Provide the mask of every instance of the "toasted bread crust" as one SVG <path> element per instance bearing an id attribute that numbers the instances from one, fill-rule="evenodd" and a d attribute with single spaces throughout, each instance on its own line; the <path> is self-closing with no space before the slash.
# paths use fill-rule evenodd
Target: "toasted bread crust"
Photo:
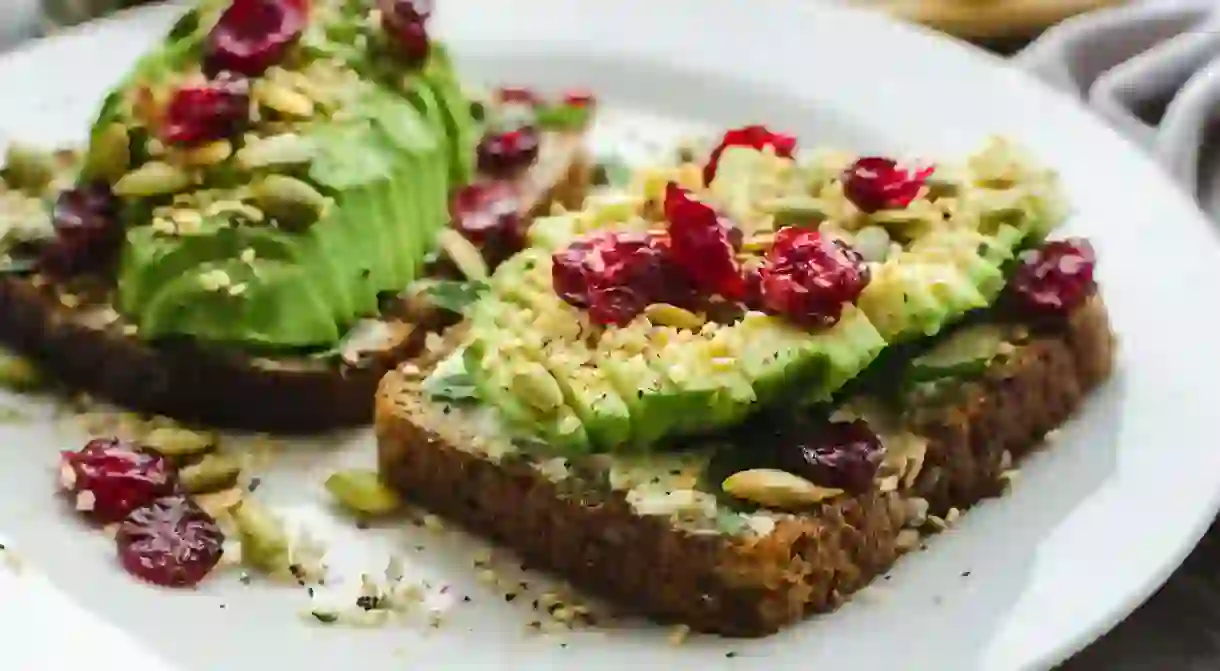
<path id="1" fill-rule="evenodd" d="M 354 366 L 341 361 L 300 358 L 257 358 L 185 344 L 154 345 L 124 332 L 122 320 L 106 305 L 88 300 L 90 296 L 46 283 L 39 278 L 0 276 L 0 344 L 32 359 L 46 372 L 72 387 L 137 411 L 160 414 L 213 427 L 290 434 L 306 434 L 369 423 L 373 416 L 372 399 L 381 376 L 400 362 L 419 352 L 427 334 L 450 324 L 453 318 L 435 311 L 406 317 L 391 309 L 383 319 L 391 336 L 386 345 Z M 575 134 L 559 138 L 556 160 L 560 169 L 546 176 L 530 173 L 523 178 L 524 200 L 533 216 L 548 213 L 553 202 L 578 207 L 588 187 L 592 168 L 581 146 L 583 138 Z"/>
<path id="2" fill-rule="evenodd" d="M 779 522 L 769 535 L 732 537 L 684 532 L 664 518 L 637 516 L 620 492 L 583 491 L 552 482 L 529 464 L 503 459 L 497 463 L 459 445 L 476 438 L 467 427 L 446 425 L 443 416 L 420 395 L 417 378 L 391 371 L 379 388 L 375 421 L 382 477 L 417 502 L 513 549 L 531 564 L 554 571 L 577 586 L 631 610 L 664 621 L 677 621 L 698 630 L 733 636 L 764 636 L 813 612 L 829 611 L 892 565 L 903 550 L 896 543 L 903 523 L 897 511 L 904 497 L 927 498 L 935 515 L 966 507 L 1002 491 L 1001 474 L 1009 457 L 1020 458 L 1078 409 L 1086 393 L 1110 375 L 1115 346 L 1104 304 L 1096 298 L 1057 327 L 1039 331 L 1001 367 L 962 387 L 961 403 L 919 414 L 914 426 L 930 439 L 924 467 L 912 489 L 846 498 Z"/>

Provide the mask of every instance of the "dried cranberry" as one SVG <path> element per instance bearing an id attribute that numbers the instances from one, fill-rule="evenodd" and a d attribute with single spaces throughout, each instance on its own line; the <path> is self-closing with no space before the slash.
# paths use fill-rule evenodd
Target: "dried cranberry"
<path id="1" fill-rule="evenodd" d="M 746 308 L 753 310 L 765 310 L 765 304 L 763 300 L 762 287 L 762 276 L 761 267 L 757 266 L 749 266 L 743 269 L 744 292 L 742 298 L 742 302 Z"/>
<path id="2" fill-rule="evenodd" d="M 177 471 L 173 464 L 162 455 L 142 450 L 132 443 L 115 438 L 93 439 L 77 452 L 66 451 L 61 454 L 60 484 L 68 492 L 74 494 L 77 508 L 94 519 L 104 523 L 122 520 L 134 509 L 147 504 L 160 497 L 173 493 L 177 485 Z"/>
<path id="3" fill-rule="evenodd" d="M 289 48 L 299 39 L 307 23 L 308 0 L 233 0 L 209 34 L 204 47 L 203 66 L 206 75 L 213 77 L 224 71 L 237 73 L 250 77 L 256 77 L 283 60 Z"/>
<path id="4" fill-rule="evenodd" d="M 884 454 L 883 447 L 879 438 L 863 420 L 846 422 L 826 422 L 802 431 L 800 437 L 782 446 L 777 456 L 780 467 L 824 487 L 839 488 L 852 493 L 862 493 L 870 490 Z"/>
<path id="5" fill-rule="evenodd" d="M 596 103 L 596 99 L 593 93 L 589 91 L 581 89 L 582 90 L 571 90 L 564 93 L 563 98 L 563 103 L 568 106 L 582 108 L 586 108 L 593 107 Z"/>
<path id="6" fill-rule="evenodd" d="M 116 544 L 121 563 L 128 572 L 153 584 L 168 587 L 183 587 L 194 586 L 203 580 L 218 563 L 223 553 L 224 535 L 215 520 L 197 504 L 185 496 L 175 495 L 156 500 L 131 512 L 119 527 L 116 537 Z"/>
<path id="7" fill-rule="evenodd" d="M 629 232 L 605 232 L 576 242 L 553 255 L 552 280 L 556 293 L 568 303 L 589 310 L 591 318 L 600 323 L 622 325 L 627 323 L 651 303 L 664 302 L 678 305 L 689 304 L 694 294 L 689 281 L 654 235 Z"/>
<path id="8" fill-rule="evenodd" d="M 247 80 L 226 73 L 205 84 L 180 88 L 170 101 L 163 116 L 164 138 L 170 145 L 191 146 L 231 137 L 239 133 L 250 120 L 250 88 Z"/>
<path id="9" fill-rule="evenodd" d="M 119 204 L 108 185 L 100 182 L 66 190 L 60 193 L 53 208 L 53 223 L 57 237 L 42 249 L 39 261 L 40 270 L 54 276 L 68 276 L 79 272 L 98 269 L 113 259 L 121 244 L 123 232 L 118 213 Z"/>
<path id="10" fill-rule="evenodd" d="M 382 26 L 395 48 L 397 55 L 408 64 L 415 65 L 423 64 L 430 52 L 430 42 L 426 25 L 433 11 L 433 0 L 379 0 L 382 18 Z"/>
<path id="11" fill-rule="evenodd" d="M 481 181 L 464 186 L 455 193 L 450 206 L 452 226 L 482 250 L 487 261 L 494 266 L 525 246 L 526 224 L 521 215 L 521 202 L 519 192 L 510 181 Z"/>
<path id="12" fill-rule="evenodd" d="M 523 87 L 502 87 L 496 90 L 496 97 L 498 101 L 504 104 L 509 104 L 514 103 L 535 106 L 541 102 L 537 94 L 531 89 Z"/>
<path id="13" fill-rule="evenodd" d="M 720 157 L 724 150 L 731 146 L 745 146 L 760 150 L 769 145 L 774 149 L 776 155 L 791 158 L 796 148 L 796 139 L 792 136 L 774 132 L 761 125 L 752 125 L 727 131 L 716 148 L 712 151 L 703 170 L 704 184 L 710 184 L 713 180 L 717 170 Z"/>
<path id="14" fill-rule="evenodd" d="M 738 300 L 744 295 L 745 286 L 736 256 L 742 245 L 742 232 L 729 221 L 721 216 L 711 207 L 701 202 L 675 183 L 667 184 L 664 203 L 664 212 L 668 223 L 669 247 L 674 259 L 703 291 Z"/>
<path id="15" fill-rule="evenodd" d="M 892 159 L 881 157 L 865 157 L 858 160 L 845 170 L 841 178 L 846 197 L 861 211 L 869 213 L 887 209 L 904 209 L 916 198 L 928 178 L 935 170 L 930 166 L 911 171 L 900 166 Z"/>
<path id="16" fill-rule="evenodd" d="M 778 231 L 761 270 L 761 301 L 770 311 L 781 314 L 798 323 L 811 326 L 830 326 L 838 322 L 845 304 L 854 302 L 870 281 L 870 273 L 860 254 L 841 241 L 825 238 L 816 231 L 794 227 L 786 227 Z"/>
<path id="17" fill-rule="evenodd" d="M 1042 247 L 1022 253 L 1008 287 L 1019 306 L 1030 313 L 1044 315 L 1062 314 L 1077 307 L 1096 291 L 1094 275 L 1096 260 L 1093 248 L 1087 240 L 1080 238 L 1071 239 L 1047 242 Z"/>
<path id="18" fill-rule="evenodd" d="M 524 126 L 512 130 L 484 135 L 476 150 L 479 170 L 485 174 L 496 177 L 511 177 L 526 169 L 536 161 L 539 153 L 540 139 L 538 131 L 533 126 Z"/>

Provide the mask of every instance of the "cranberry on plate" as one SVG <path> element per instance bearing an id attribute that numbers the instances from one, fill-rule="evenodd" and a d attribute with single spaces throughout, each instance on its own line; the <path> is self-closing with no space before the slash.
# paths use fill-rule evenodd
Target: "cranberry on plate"
<path id="1" fill-rule="evenodd" d="M 187 587 L 197 585 L 213 570 L 222 557 L 225 538 L 216 521 L 195 502 L 183 495 L 173 495 L 157 499 L 132 511 L 120 525 L 115 538 L 120 563 L 130 574 L 154 584 L 166 587 Z"/>
<path id="2" fill-rule="evenodd" d="M 133 510 L 176 491 L 178 482 L 177 469 L 171 461 L 158 453 L 143 450 L 131 442 L 115 438 L 100 438 L 89 441 L 79 452 L 66 451 L 62 453 L 60 464 L 60 487 L 72 497 L 77 510 L 94 520 L 103 523 L 115 522 L 126 518 Z"/>

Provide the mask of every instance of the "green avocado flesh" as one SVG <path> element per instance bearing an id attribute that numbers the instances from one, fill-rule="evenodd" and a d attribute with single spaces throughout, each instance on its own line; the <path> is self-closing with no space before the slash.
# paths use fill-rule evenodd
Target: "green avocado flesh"
<path id="1" fill-rule="evenodd" d="M 805 330 L 777 317 L 751 311 L 733 324 L 706 324 L 694 330 L 665 327 L 641 316 L 625 327 L 607 327 L 595 336 L 583 312 L 559 299 L 551 285 L 551 252 L 576 238 L 582 217 L 573 213 L 539 220 L 531 231 L 531 247 L 500 266 L 489 281 L 490 290 L 471 309 L 470 333 L 461 364 L 473 381 L 478 401 L 494 407 L 510 432 L 568 453 L 649 450 L 685 437 L 736 426 L 761 409 L 826 402 L 873 363 L 887 346 L 923 340 L 953 326 L 967 314 L 994 302 L 1005 283 L 1003 268 L 1028 235 L 1020 228 L 1002 225 L 990 234 L 949 232 L 920 239 L 874 280 L 876 293 L 846 307 L 837 325 L 821 330 Z M 922 368 L 943 375 L 959 372 L 961 361 L 934 356 L 922 361 Z"/>
<path id="2" fill-rule="evenodd" d="M 185 337 L 260 351 L 324 349 L 335 344 L 354 322 L 377 313 L 379 293 L 401 290 L 419 277 L 437 233 L 448 221 L 448 193 L 472 177 L 475 141 L 480 132 L 443 47 L 435 44 L 429 61 L 415 73 L 405 68 L 389 76 L 374 76 L 373 55 L 353 46 L 359 33 L 347 31 L 352 44 L 327 43 L 345 24 L 360 22 L 331 8 L 317 10 L 310 20 L 335 24 L 311 28 L 302 41 L 300 59 L 315 53 L 340 62 L 352 75 L 338 111 L 295 121 L 289 130 L 308 151 L 307 160 L 284 165 L 240 165 L 237 159 L 250 139 L 234 140 L 235 157 L 197 173 L 193 189 L 234 194 L 227 207 L 195 203 L 190 230 L 154 225 L 155 217 L 180 206 L 179 196 L 124 196 L 126 234 L 117 281 L 117 307 L 145 339 Z M 203 37 L 214 20 L 214 9 L 207 3 L 183 19 L 160 47 L 143 58 L 129 76 L 105 102 L 93 130 L 89 157 L 102 164 L 102 138 L 108 126 L 124 123 L 133 139 L 130 169 L 151 158 L 141 149 L 150 135 L 133 112 L 132 93 L 198 70 Z M 269 175 L 303 184 L 322 200 L 307 226 L 286 226 L 268 208 L 265 220 L 252 219 L 243 205 L 261 205 L 253 194 Z M 284 131 L 259 129 L 257 121 L 250 130 L 261 139 Z M 314 6 L 337 5 L 346 9 L 362 3 L 320 2 Z"/>

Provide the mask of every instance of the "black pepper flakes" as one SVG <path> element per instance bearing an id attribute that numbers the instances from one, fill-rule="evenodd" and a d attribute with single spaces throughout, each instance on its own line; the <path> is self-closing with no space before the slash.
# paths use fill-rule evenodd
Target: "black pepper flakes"
<path id="1" fill-rule="evenodd" d="M 248 585 L 252 583 L 252 579 L 249 573 L 243 572 L 239 577 L 239 582 L 244 585 Z"/>
<path id="2" fill-rule="evenodd" d="M 262 479 L 258 477 L 252 477 L 247 487 L 247 490 L 252 493 L 256 491 L 260 487 L 262 483 Z"/>
<path id="3" fill-rule="evenodd" d="M 730 652 L 726 652 L 725 657 L 728 658 L 734 658 L 739 654 L 734 651 L 728 651 Z"/>
<path id="4" fill-rule="evenodd" d="M 965 578 L 970 576 L 972 572 L 968 570 L 961 573 L 961 577 Z"/>
<path id="5" fill-rule="evenodd" d="M 505 601 L 510 603 L 514 601 L 518 596 L 518 594 L 514 592 L 510 592 L 504 595 Z"/>
<path id="6" fill-rule="evenodd" d="M 463 603 L 470 603 L 472 602 L 472 598 L 468 595 L 464 595 L 462 599 Z"/>
<path id="7" fill-rule="evenodd" d="M 378 596 L 373 596 L 365 595 L 357 598 L 356 602 L 356 606 L 366 611 L 376 610 L 381 608 L 383 604 L 383 599 Z"/>

